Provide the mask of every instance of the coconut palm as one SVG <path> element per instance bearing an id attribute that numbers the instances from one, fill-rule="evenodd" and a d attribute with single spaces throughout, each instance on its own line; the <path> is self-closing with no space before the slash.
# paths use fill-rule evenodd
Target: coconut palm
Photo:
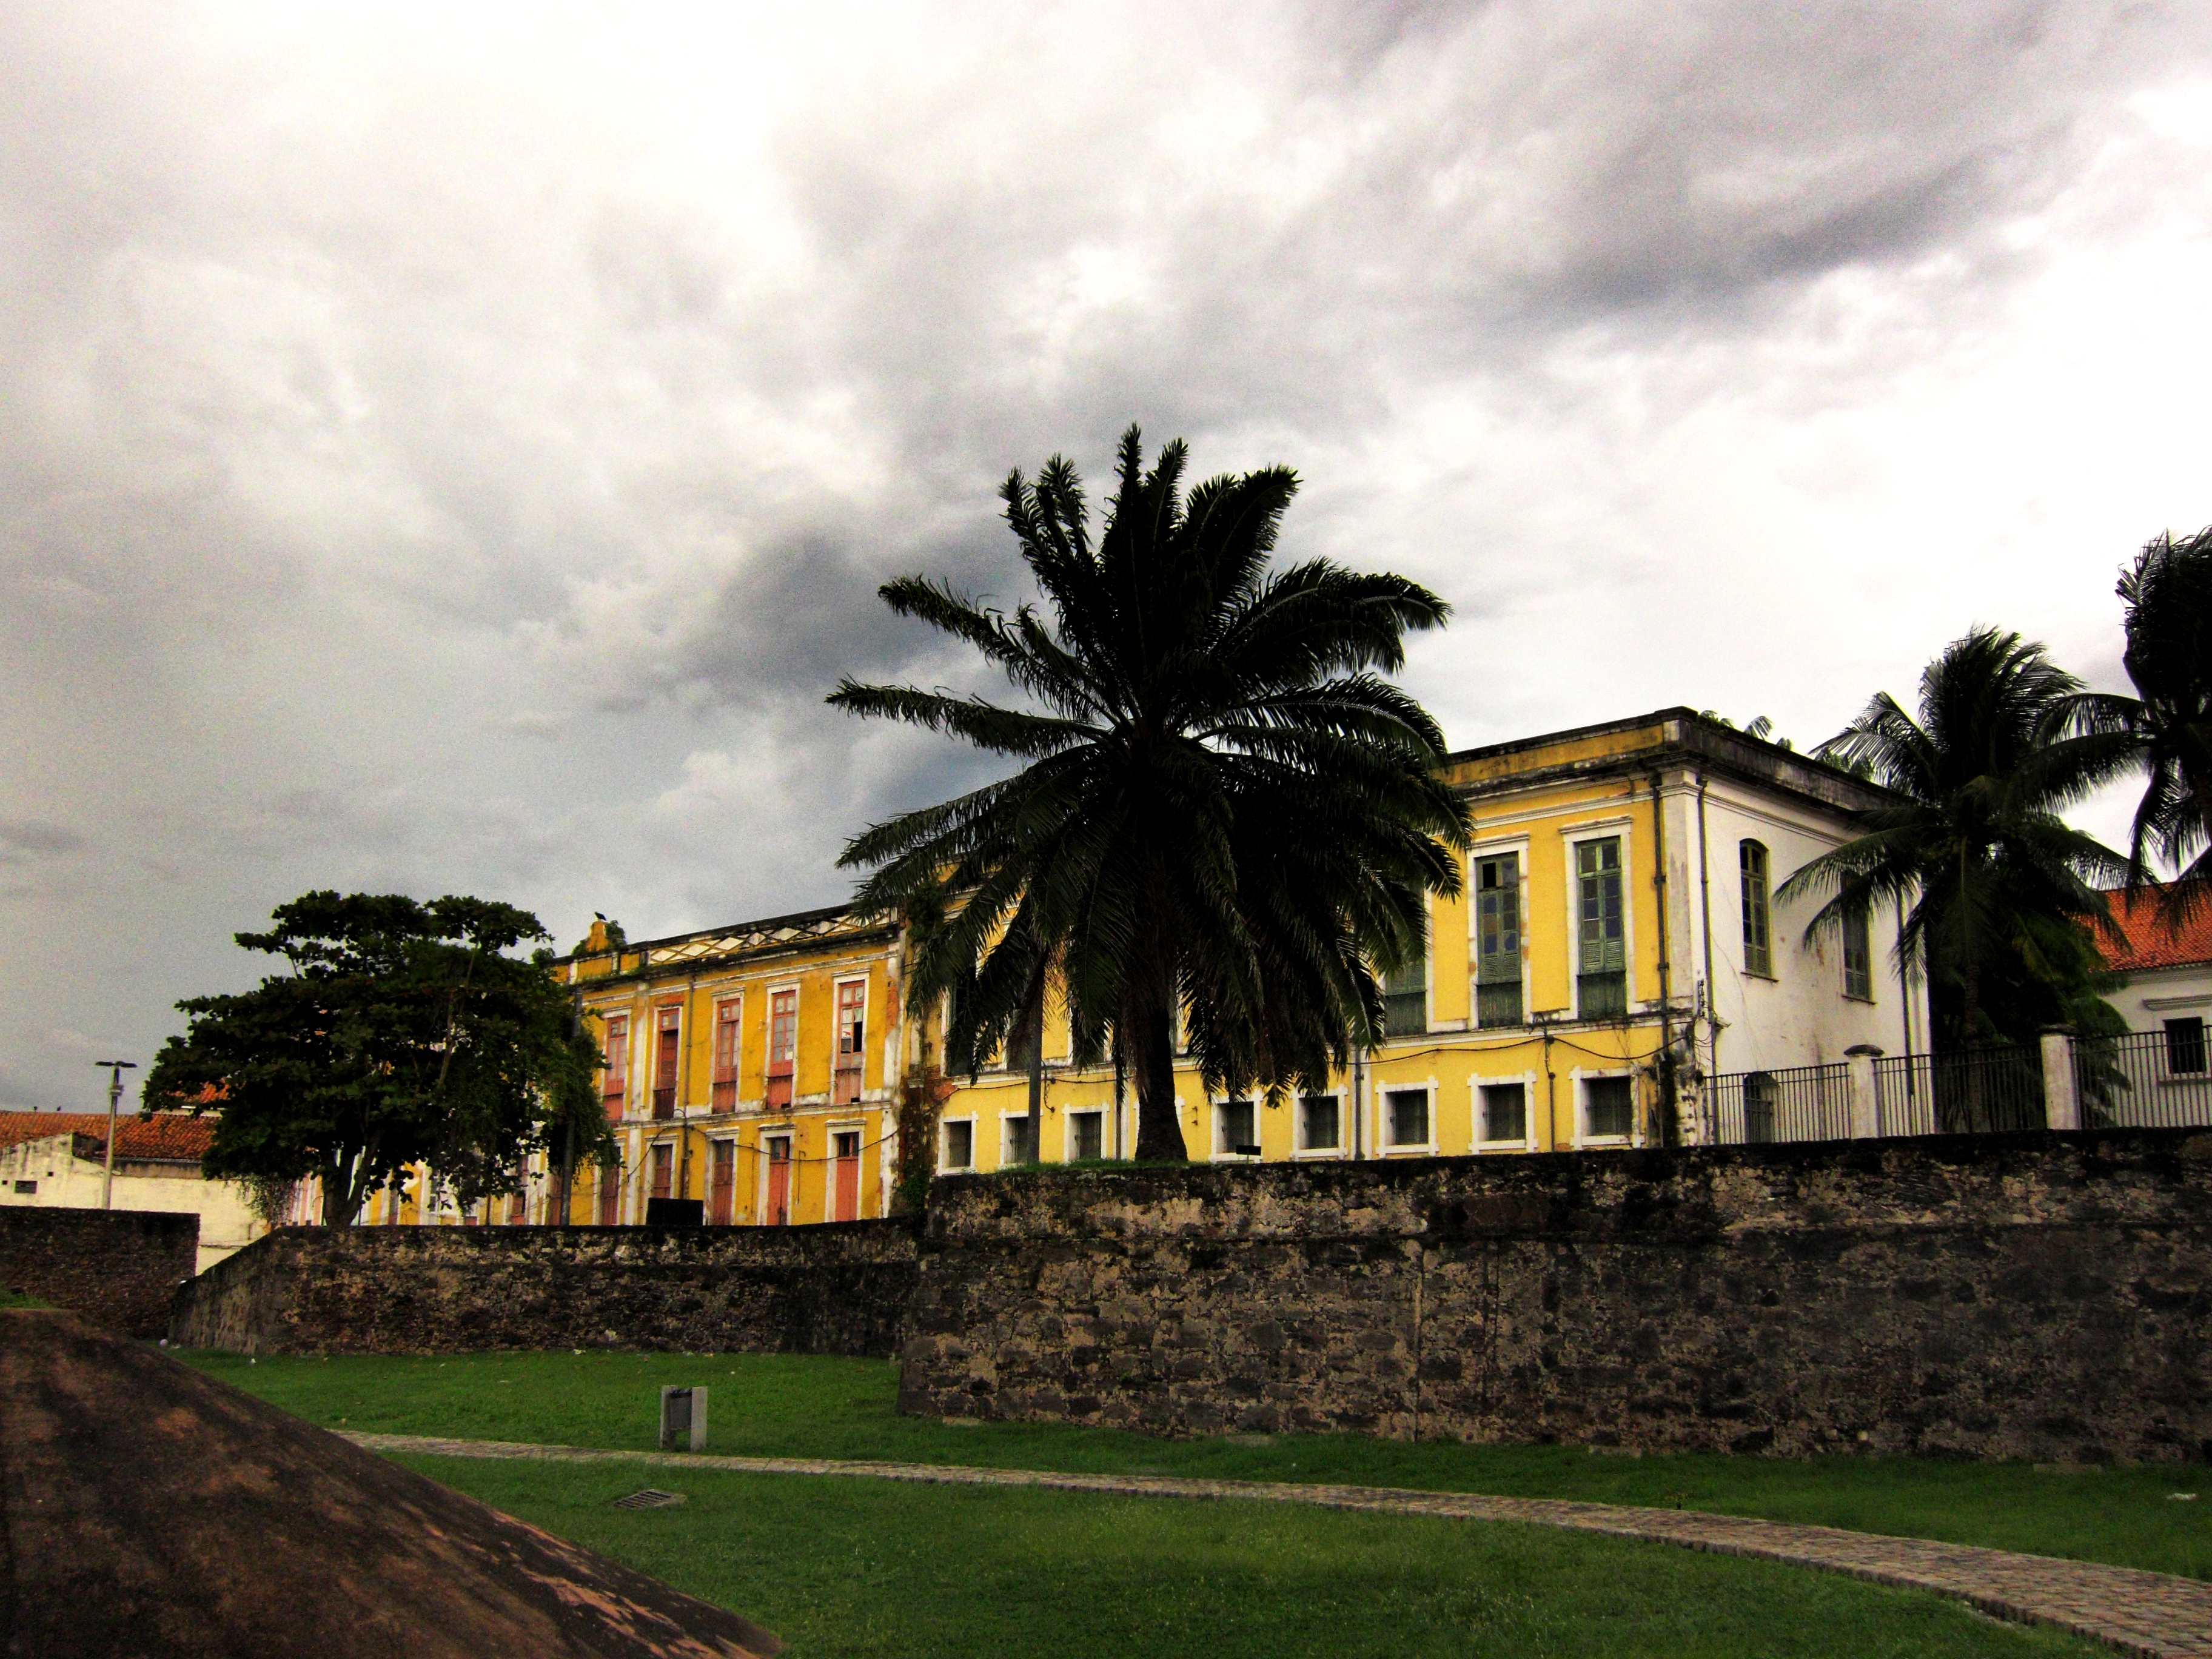
<path id="1" fill-rule="evenodd" d="M 2125 605 L 2124 662 L 2138 697 L 2100 696 L 2085 699 L 2076 725 L 2086 734 L 2119 738 L 2143 764 L 2148 775 L 2132 827 L 2127 878 L 2131 892 L 2149 884 L 2154 855 L 2177 874 L 2161 894 L 2161 911 L 2169 926 L 2180 924 L 2212 901 L 2212 526 L 2178 542 L 2166 533 L 2147 544 L 2117 588 Z"/>
<path id="2" fill-rule="evenodd" d="M 854 902 L 918 918 L 910 994 L 953 996 L 945 1044 L 948 1066 L 970 1070 L 1028 1023 L 1048 981 L 1065 1006 L 1081 1062 L 1111 1053 L 1134 1074 L 1140 1159 L 1187 1157 L 1174 1097 L 1176 1024 L 1211 1091 L 1318 1087 L 1382 1026 L 1377 977 L 1423 949 L 1427 894 L 1455 892 L 1471 821 L 1463 802 L 1435 775 L 1443 738 L 1419 703 L 1380 677 L 1401 666 L 1405 634 L 1444 623 L 1444 602 L 1401 576 L 1358 574 L 1321 559 L 1271 567 L 1277 532 L 1298 480 L 1284 467 L 1214 478 L 1183 494 L 1185 446 L 1170 443 L 1148 471 L 1134 425 L 1120 444 L 1117 488 L 1096 542 L 1077 470 L 1055 455 L 1031 483 L 1017 470 L 1002 488 L 1006 518 L 1049 610 L 1023 604 L 1008 614 L 919 575 L 884 585 L 886 603 L 973 646 L 1033 705 L 1021 709 L 942 691 L 842 682 L 829 701 L 854 713 L 918 724 L 1024 763 L 1012 777 L 872 827 L 848 843 L 840 863 L 873 869 Z"/>
<path id="3" fill-rule="evenodd" d="M 2095 996 L 2102 966 L 2087 925 L 2106 917 L 2100 885 L 2124 873 L 2125 861 L 2058 815 L 2130 763 L 2122 746 L 2095 737 L 2065 735 L 2079 723 L 2081 684 L 2015 634 L 1979 629 L 1948 647 L 1920 678 L 1917 719 L 1884 692 L 1820 752 L 1893 792 L 1896 802 L 1866 812 L 1866 833 L 1803 866 L 1778 890 L 1778 899 L 1823 898 L 1805 931 L 1808 940 L 1841 927 L 1847 915 L 1899 907 L 1905 914 L 1898 949 L 1905 967 L 1928 975 L 1939 1046 L 1962 1047 L 1996 1038 L 2030 1042 L 2042 1024 L 2068 1018 L 2100 1030 L 2112 1012 Z"/>

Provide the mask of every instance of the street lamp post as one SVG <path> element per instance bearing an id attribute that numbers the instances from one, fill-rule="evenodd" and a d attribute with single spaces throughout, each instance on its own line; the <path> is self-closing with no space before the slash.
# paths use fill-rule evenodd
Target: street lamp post
<path id="1" fill-rule="evenodd" d="M 95 1061 L 96 1067 L 111 1069 L 111 1081 L 108 1091 L 108 1121 L 103 1181 L 103 1209 L 112 1209 L 112 1198 L 118 1107 L 123 1087 L 119 1073 L 124 1069 L 137 1069 L 137 1063 L 123 1060 Z"/>

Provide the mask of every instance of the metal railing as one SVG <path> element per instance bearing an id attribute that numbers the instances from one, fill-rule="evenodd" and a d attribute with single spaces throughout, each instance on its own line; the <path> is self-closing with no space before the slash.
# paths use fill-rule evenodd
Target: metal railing
<path id="1" fill-rule="evenodd" d="M 1707 1127 L 1715 1144 L 1757 1144 L 1846 1139 L 1850 1133 L 1850 1088 L 1847 1064 L 1833 1064 L 1714 1076 L 1707 1081 L 1705 1101 Z"/>
<path id="2" fill-rule="evenodd" d="M 1878 1059 L 1874 1063 L 1877 1134 L 1884 1137 L 1942 1133 L 1999 1133 L 2045 1127 L 2045 1106 L 2040 1057 L 2037 1050 L 2018 1046 L 1993 1046 L 1940 1054 L 1920 1054 Z"/>
<path id="3" fill-rule="evenodd" d="M 2130 1034 L 2122 1037 L 2077 1039 L 2075 1047 L 2075 1079 L 2084 1128 L 2195 1127 L 2212 1125 L 2212 1074 L 2202 1029 L 2182 1028 L 2166 1031 Z"/>

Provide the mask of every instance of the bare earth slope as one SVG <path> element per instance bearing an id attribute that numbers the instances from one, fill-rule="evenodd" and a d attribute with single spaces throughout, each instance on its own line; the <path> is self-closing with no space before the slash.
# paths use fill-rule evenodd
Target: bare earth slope
<path id="1" fill-rule="evenodd" d="M 751 1659 L 776 1652 L 778 1640 L 744 1620 L 502 1515 L 177 1363 L 52 1311 L 0 1310 L 0 1656 L 11 1659 L 264 1659 L 312 1654 L 322 1659 Z"/>

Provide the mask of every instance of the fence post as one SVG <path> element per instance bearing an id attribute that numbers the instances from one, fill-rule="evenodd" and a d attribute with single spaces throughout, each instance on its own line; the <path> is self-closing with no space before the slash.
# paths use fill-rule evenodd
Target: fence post
<path id="1" fill-rule="evenodd" d="M 2072 1028 L 2061 1026 L 2045 1030 L 2040 1037 L 2040 1046 L 2046 1127 L 2054 1131 L 2077 1131 L 2081 1126 Z"/>
<path id="2" fill-rule="evenodd" d="M 1859 1043 L 1845 1049 L 1850 1111 L 1850 1134 L 1852 1139 L 1875 1138 L 1879 1131 L 1875 1079 L 1873 1062 L 1884 1053 L 1878 1046 Z"/>

